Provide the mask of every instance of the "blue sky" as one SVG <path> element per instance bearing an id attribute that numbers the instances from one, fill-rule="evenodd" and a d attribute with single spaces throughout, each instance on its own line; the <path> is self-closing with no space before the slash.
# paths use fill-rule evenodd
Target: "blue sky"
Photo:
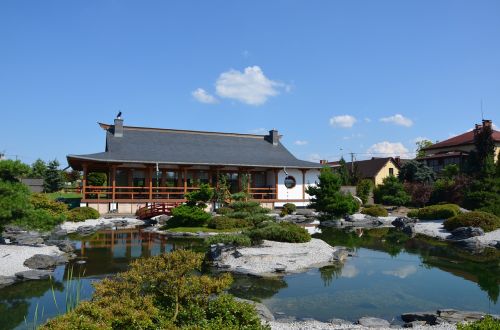
<path id="1" fill-rule="evenodd" d="M 39 1 L 5 0 L 0 2 L 0 150 L 30 163 L 39 157 L 46 160 L 56 158 L 66 165 L 65 155 L 98 152 L 104 150 L 104 134 L 95 122 L 111 122 L 118 111 L 122 111 L 126 125 L 250 133 L 277 128 L 283 136 L 282 142 L 299 158 L 336 160 L 343 153 L 355 152 L 358 159 L 395 153 L 409 158 L 417 138 L 441 140 L 465 131 L 481 120 L 480 104 L 482 99 L 484 116 L 500 124 L 500 1 L 431 0 L 427 1 L 174 1 Z"/>

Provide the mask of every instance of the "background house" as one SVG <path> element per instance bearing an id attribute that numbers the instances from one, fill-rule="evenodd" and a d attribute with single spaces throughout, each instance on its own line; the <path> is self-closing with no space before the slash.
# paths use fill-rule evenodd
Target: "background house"
<path id="1" fill-rule="evenodd" d="M 474 142 L 474 134 L 485 127 L 493 127 L 492 120 L 483 120 L 481 124 L 476 124 L 474 129 L 446 140 L 433 144 L 430 146 L 423 149 L 425 156 L 418 158 L 419 161 L 423 161 L 426 165 L 432 168 L 435 172 L 440 172 L 446 165 L 455 164 L 463 166 L 469 155 L 469 153 L 475 149 Z M 495 145 L 495 162 L 500 151 L 500 132 L 492 129 L 492 135 Z"/>
<path id="2" fill-rule="evenodd" d="M 346 162 L 346 166 L 351 176 L 354 176 L 360 179 L 369 179 L 373 181 L 375 185 L 382 184 L 384 178 L 388 177 L 390 175 L 398 176 L 400 168 L 400 163 L 401 161 L 399 157 L 395 158 L 391 157 L 381 158 L 376 158 L 374 157 L 370 159 L 351 162 Z M 337 169 L 340 165 L 338 161 L 336 162 L 324 162 L 322 163 Z"/>

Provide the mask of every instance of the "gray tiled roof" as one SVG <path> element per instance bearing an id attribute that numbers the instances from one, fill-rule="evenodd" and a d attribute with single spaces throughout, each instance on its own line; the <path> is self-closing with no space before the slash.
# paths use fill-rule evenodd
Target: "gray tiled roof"
<path id="1" fill-rule="evenodd" d="M 70 165 L 75 164 L 77 160 L 83 160 L 113 162 L 130 162 L 172 164 L 180 165 L 185 164 L 270 167 L 313 168 L 322 168 L 320 164 L 296 159 L 281 143 L 274 145 L 266 139 L 264 135 L 239 134 L 157 129 L 130 127 L 124 126 L 124 132 L 122 137 L 114 137 L 111 125 L 100 125 L 106 128 L 106 151 L 94 154 L 78 155 L 68 155 L 68 161 Z"/>

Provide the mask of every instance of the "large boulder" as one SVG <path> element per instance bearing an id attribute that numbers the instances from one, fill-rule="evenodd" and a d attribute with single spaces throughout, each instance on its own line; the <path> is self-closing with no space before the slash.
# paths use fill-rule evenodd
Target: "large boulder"
<path id="1" fill-rule="evenodd" d="M 451 233 L 451 237 L 448 239 L 458 240 L 472 238 L 470 237 L 482 236 L 484 235 L 484 231 L 482 228 L 478 227 L 461 227 L 454 229 Z"/>
<path id="2" fill-rule="evenodd" d="M 49 270 L 27 270 L 29 271 L 24 271 L 16 273 L 15 275 L 18 279 L 23 280 L 32 280 L 47 279 L 53 275 L 53 272 Z"/>
<path id="3" fill-rule="evenodd" d="M 70 253 L 74 251 L 75 249 L 74 243 L 68 240 L 63 240 L 59 242 L 56 245 L 60 250 L 66 253 Z"/>
<path id="4" fill-rule="evenodd" d="M 410 224 L 414 224 L 418 222 L 418 219 L 411 218 L 405 217 L 399 217 L 390 223 L 397 228 L 401 228 L 400 229 Z"/>
<path id="5" fill-rule="evenodd" d="M 474 254 L 478 254 L 483 252 L 486 247 L 486 245 L 480 241 L 477 237 L 473 237 L 469 238 L 460 240 L 456 240 L 452 241 L 454 244 Z"/>
<path id="6" fill-rule="evenodd" d="M 390 327 L 390 323 L 386 320 L 378 318 L 372 317 L 362 317 L 356 322 L 360 325 L 370 328 L 386 328 Z"/>
<path id="7" fill-rule="evenodd" d="M 406 323 L 410 323 L 418 321 L 422 321 L 429 325 L 436 325 L 438 320 L 438 316 L 436 313 L 432 312 L 416 312 L 412 313 L 405 313 L 401 315 L 401 319 Z"/>
<path id="8" fill-rule="evenodd" d="M 58 259 L 59 258 L 48 255 L 38 254 L 36 254 L 31 257 L 25 260 L 26 261 L 22 264 L 25 266 L 32 269 L 46 269 L 53 268 L 57 265 L 58 261 Z"/>
<path id="9" fill-rule="evenodd" d="M 407 224 L 401 229 L 403 233 L 405 233 L 407 235 L 412 238 L 416 236 L 415 225 L 413 224 Z"/>
<path id="10" fill-rule="evenodd" d="M 97 228 L 93 226 L 89 226 L 85 225 L 84 226 L 80 226 L 76 231 L 79 235 L 84 236 L 86 236 L 94 234 L 97 230 Z"/>
<path id="11" fill-rule="evenodd" d="M 42 236 L 39 232 L 33 231 L 28 231 L 16 226 L 9 225 L 5 227 L 5 228 L 2 234 L 3 238 L 13 244 L 22 245 L 35 246 L 43 244 L 44 240 Z"/>

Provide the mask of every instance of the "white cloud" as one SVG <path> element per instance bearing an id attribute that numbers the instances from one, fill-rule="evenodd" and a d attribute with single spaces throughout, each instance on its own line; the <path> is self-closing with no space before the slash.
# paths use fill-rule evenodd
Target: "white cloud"
<path id="1" fill-rule="evenodd" d="M 408 149 L 400 142 L 392 142 L 384 141 L 375 144 L 368 148 L 367 153 L 372 154 L 377 157 L 390 157 L 399 156 L 403 154 L 408 154 Z"/>
<path id="2" fill-rule="evenodd" d="M 297 140 L 293 143 L 296 145 L 300 146 L 307 145 L 308 143 L 308 141 L 302 140 Z"/>
<path id="3" fill-rule="evenodd" d="M 211 104 L 217 103 L 218 101 L 215 97 L 211 95 L 203 89 L 201 88 L 199 88 L 197 89 L 191 93 L 194 98 L 198 101 L 202 103 Z"/>
<path id="4" fill-rule="evenodd" d="M 404 279 L 405 278 L 417 272 L 417 267 L 413 265 L 406 265 L 408 266 L 403 266 L 395 270 L 383 271 L 383 274 L 390 275 Z"/>
<path id="5" fill-rule="evenodd" d="M 335 116 L 331 118 L 330 119 L 330 125 L 336 127 L 350 128 L 351 127 L 357 122 L 356 118 L 350 115 L 341 115 L 339 116 Z"/>
<path id="6" fill-rule="evenodd" d="M 248 131 L 248 133 L 253 134 L 267 134 L 269 130 L 268 130 L 265 128 L 255 128 L 257 129 L 252 129 Z"/>
<path id="7" fill-rule="evenodd" d="M 367 117 L 366 118 L 365 116 L 364 121 L 368 123 L 371 122 L 371 119 Z"/>
<path id="8" fill-rule="evenodd" d="M 413 121 L 411 119 L 407 118 L 400 114 L 395 114 L 395 115 L 387 117 L 381 118 L 380 121 L 383 122 L 392 123 L 398 125 L 407 127 L 411 127 L 413 125 Z"/>
<path id="9" fill-rule="evenodd" d="M 342 269 L 341 277 L 352 278 L 356 277 L 359 273 L 359 270 L 353 265 L 345 265 Z"/>
<path id="10" fill-rule="evenodd" d="M 275 96 L 279 94 L 279 88 L 287 87 L 284 84 L 268 79 L 259 66 L 246 67 L 243 72 L 236 70 L 230 70 L 221 74 L 220 75 L 216 82 L 216 92 L 218 96 L 225 98 L 232 99 L 251 105 L 260 105 L 265 103 L 269 97 Z"/>

